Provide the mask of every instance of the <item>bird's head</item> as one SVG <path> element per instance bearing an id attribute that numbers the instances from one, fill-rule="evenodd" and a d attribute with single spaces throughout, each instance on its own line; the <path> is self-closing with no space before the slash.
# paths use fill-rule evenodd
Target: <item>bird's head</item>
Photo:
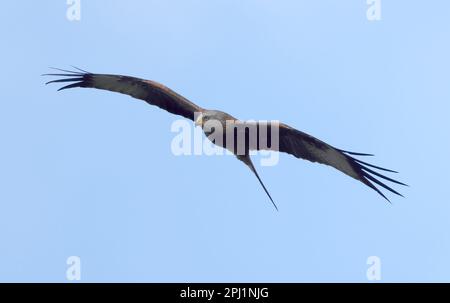
<path id="1" fill-rule="evenodd" d="M 197 116 L 194 122 L 195 126 L 198 126 L 203 127 L 204 119 L 204 113 L 200 112 Z"/>
<path id="2" fill-rule="evenodd" d="M 220 119 L 220 117 L 221 116 L 217 115 L 218 111 L 210 110 L 205 110 L 205 111 L 198 113 L 194 122 L 195 126 L 199 126 L 203 128 L 203 127 L 207 121 L 208 122 L 209 120 Z"/>
<path id="3" fill-rule="evenodd" d="M 205 124 L 209 121 L 215 121 L 213 120 L 220 122 L 224 127 L 227 120 L 235 120 L 235 118 L 224 112 L 216 110 L 206 110 L 199 113 L 195 116 L 195 120 L 194 122 L 195 126 L 200 126 L 203 128 Z"/>

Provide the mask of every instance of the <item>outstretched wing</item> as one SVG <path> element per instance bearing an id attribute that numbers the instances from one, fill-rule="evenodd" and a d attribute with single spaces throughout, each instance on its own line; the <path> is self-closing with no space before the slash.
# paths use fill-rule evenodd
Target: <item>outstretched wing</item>
<path id="1" fill-rule="evenodd" d="M 293 128 L 287 125 L 280 123 L 279 128 L 279 145 L 278 150 L 292 155 L 296 157 L 331 166 L 352 177 L 360 181 L 374 190 L 387 200 L 389 200 L 374 184 L 374 183 L 398 195 L 403 196 L 377 178 L 381 178 L 394 183 L 407 186 L 408 185 L 383 175 L 375 170 L 380 170 L 395 173 L 395 171 L 379 167 L 354 158 L 352 156 L 373 156 L 369 154 L 355 153 L 338 149 L 314 137 Z"/>
<path id="2" fill-rule="evenodd" d="M 59 89 L 60 90 L 78 87 L 102 89 L 129 95 L 135 98 L 143 100 L 152 105 L 155 105 L 173 114 L 185 117 L 194 121 L 194 113 L 203 111 L 203 109 L 167 87 L 154 81 L 146 80 L 128 76 L 104 74 L 95 74 L 83 71 L 77 72 L 62 70 L 57 69 L 65 73 L 48 74 L 44 74 L 50 76 L 60 76 L 64 78 L 47 82 L 46 84 L 53 83 L 63 83 L 68 82 L 71 83 Z"/>

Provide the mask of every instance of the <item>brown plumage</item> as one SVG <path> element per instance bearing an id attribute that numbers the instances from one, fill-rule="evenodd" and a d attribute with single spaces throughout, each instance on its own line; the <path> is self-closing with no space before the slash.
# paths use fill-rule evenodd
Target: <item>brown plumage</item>
<path id="1" fill-rule="evenodd" d="M 198 125 L 203 126 L 204 122 L 212 119 L 220 122 L 224 129 L 227 120 L 239 121 L 227 113 L 215 110 L 207 110 L 202 108 L 165 86 L 156 82 L 127 76 L 104 74 L 94 74 L 81 70 L 77 72 L 57 69 L 62 73 L 45 74 L 51 76 L 60 76 L 64 78 L 47 82 L 48 83 L 63 83 L 68 82 L 71 83 L 59 89 L 60 90 L 78 87 L 102 89 L 129 95 L 135 98 L 143 100 L 148 103 L 159 107 L 173 114 L 182 116 L 193 121 Z M 402 195 L 376 178 L 378 177 L 397 184 L 407 185 L 381 174 L 374 170 L 380 170 L 395 173 L 397 172 L 367 163 L 357 159 L 352 156 L 370 156 L 372 155 L 345 151 L 334 147 L 318 139 L 284 124 L 280 123 L 278 149 L 269 144 L 267 149 L 287 153 L 299 158 L 331 166 L 372 188 L 388 201 L 390 200 L 373 184 L 381 186 L 391 192 L 401 196 Z M 275 207 L 277 207 L 255 169 L 249 155 L 249 150 L 261 149 L 259 141 L 255 147 L 249 142 L 247 133 L 244 154 L 238 154 L 234 148 L 227 148 L 225 138 L 221 144 L 213 141 L 216 145 L 230 149 L 234 154 L 252 170 Z M 195 122 L 195 113 L 200 113 L 200 117 Z M 269 131 L 267 141 L 271 140 Z M 258 133 L 260 128 L 257 124 Z"/>
<path id="2" fill-rule="evenodd" d="M 69 77 L 52 81 L 46 83 L 72 82 L 72 83 L 59 89 L 62 90 L 77 87 L 102 89 L 129 95 L 135 98 L 143 100 L 152 105 L 157 106 L 171 113 L 182 116 L 189 119 L 194 120 L 194 112 L 200 112 L 204 110 L 167 87 L 159 83 L 153 81 L 127 76 L 103 74 L 95 74 L 83 72 L 74 72 L 59 70 L 68 74 L 45 74 L 48 75 Z"/>

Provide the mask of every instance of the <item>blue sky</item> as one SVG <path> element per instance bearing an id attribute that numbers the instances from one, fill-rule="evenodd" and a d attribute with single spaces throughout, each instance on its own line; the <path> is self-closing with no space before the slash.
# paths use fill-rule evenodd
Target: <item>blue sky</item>
<path id="1" fill-rule="evenodd" d="M 81 21 L 69 21 L 66 17 L 67 1 L 54 1 L 2 1 L 0 12 L 2 51 L 0 134 L 2 142 L 0 153 L 0 281 L 41 281 L 66 282 L 67 257 L 81 257 L 81 281 L 204 282 L 366 282 L 367 257 L 378 256 L 381 261 L 381 282 L 420 281 L 450 281 L 449 159 L 450 41 L 449 1 L 382 1 L 381 21 L 366 20 L 367 1 L 178 0 L 162 1 L 81 1 Z M 397 178 L 409 184 L 410 188 L 399 188 L 406 198 L 391 196 L 392 206 L 364 185 L 329 167 L 302 161 L 284 153 L 275 167 L 256 167 L 280 209 L 277 213 L 249 169 L 231 157 L 174 156 L 169 148 L 174 135 L 169 128 L 177 117 L 126 96 L 103 91 L 79 89 L 56 93 L 56 86 L 45 86 L 43 76 L 50 66 L 65 68 L 75 65 L 93 72 L 127 74 L 161 82 L 203 107 L 221 109 L 243 119 L 278 119 L 342 149 L 374 153 L 372 163 L 401 171 Z"/>

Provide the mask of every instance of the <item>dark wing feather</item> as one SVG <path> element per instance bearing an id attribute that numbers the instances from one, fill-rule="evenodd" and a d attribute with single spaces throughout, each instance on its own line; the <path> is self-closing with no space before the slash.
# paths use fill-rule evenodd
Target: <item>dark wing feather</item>
<path id="1" fill-rule="evenodd" d="M 85 72 L 76 72 L 59 70 L 67 73 L 45 74 L 51 76 L 61 76 L 66 78 L 50 81 L 46 83 L 58 83 L 69 82 L 71 83 L 59 89 L 60 90 L 77 87 L 102 89 L 129 95 L 135 98 L 143 100 L 152 105 L 155 105 L 173 114 L 180 115 L 189 119 L 194 120 L 194 113 L 203 111 L 203 109 L 177 93 L 165 86 L 156 82 L 127 76 L 103 74 L 96 74 Z"/>
<path id="2" fill-rule="evenodd" d="M 388 186 L 375 177 L 379 177 L 394 183 L 402 185 L 407 185 L 385 176 L 369 168 L 368 166 L 373 168 L 390 172 L 396 172 L 376 166 L 375 166 L 353 158 L 351 155 L 370 155 L 368 154 L 356 153 L 345 151 L 335 148 L 324 142 L 305 133 L 288 126 L 284 124 L 280 124 L 279 131 L 279 151 L 284 152 L 309 161 L 329 165 L 358 180 L 376 191 L 387 200 L 386 196 L 372 183 L 374 183 L 400 196 L 402 195 Z"/>

